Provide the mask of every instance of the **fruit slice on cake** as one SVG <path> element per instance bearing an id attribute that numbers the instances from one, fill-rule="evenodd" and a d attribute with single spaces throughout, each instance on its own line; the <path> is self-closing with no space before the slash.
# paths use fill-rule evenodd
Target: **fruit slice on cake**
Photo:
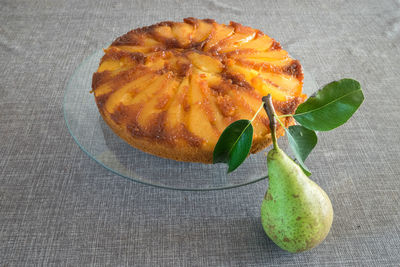
<path id="1" fill-rule="evenodd" d="M 211 163 L 214 148 L 223 130 L 234 121 L 242 119 L 251 119 L 261 104 L 263 95 L 271 94 L 278 114 L 291 114 L 306 97 L 302 93 L 303 75 L 300 63 L 289 56 L 276 41 L 258 30 L 232 22 L 228 25 L 218 24 L 213 20 L 188 18 L 181 22 L 162 22 L 154 25 L 133 30 L 118 38 L 106 49 L 97 71 L 93 76 L 92 88 L 99 111 L 104 120 L 118 136 L 134 147 L 146 152 L 162 157 L 182 161 Z M 254 129 L 253 144 L 250 152 L 255 153 L 271 144 L 271 139 L 268 116 L 260 112 L 253 123 Z M 287 117 L 282 119 L 287 126 L 294 123 L 293 118 Z M 283 127 L 277 126 L 277 137 L 284 134 Z"/>

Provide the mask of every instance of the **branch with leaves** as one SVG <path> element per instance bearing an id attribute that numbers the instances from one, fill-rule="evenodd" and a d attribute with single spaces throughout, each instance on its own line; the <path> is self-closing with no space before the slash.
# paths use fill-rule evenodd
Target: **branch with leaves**
<path id="1" fill-rule="evenodd" d="M 277 121 L 284 128 L 288 138 L 291 149 L 300 166 L 308 176 L 311 174 L 304 162 L 312 150 L 316 145 L 318 140 L 315 131 L 328 131 L 338 127 L 347 122 L 356 111 L 364 100 L 364 96 L 361 89 L 360 83 L 352 79 L 344 79 L 329 83 L 303 103 L 299 105 L 294 114 L 290 114 L 279 116 L 273 111 L 273 116 Z M 251 120 L 238 120 L 229 125 L 222 133 L 214 149 L 213 158 L 213 163 L 228 163 L 228 173 L 233 171 L 242 164 L 250 152 L 253 136 L 253 131 L 252 122 L 268 100 L 263 96 L 263 102 L 259 109 Z M 296 125 L 286 128 L 280 119 L 291 115 L 299 125 Z M 267 112 L 274 110 L 266 108 Z"/>

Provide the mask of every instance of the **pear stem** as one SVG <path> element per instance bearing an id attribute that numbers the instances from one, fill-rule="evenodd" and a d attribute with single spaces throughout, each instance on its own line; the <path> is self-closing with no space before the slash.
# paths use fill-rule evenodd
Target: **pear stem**
<path id="1" fill-rule="evenodd" d="M 270 94 L 267 94 L 269 95 L 263 97 L 262 99 L 264 103 L 264 108 L 269 118 L 270 124 L 269 123 L 271 134 L 272 140 L 274 148 L 274 149 L 278 149 L 279 147 L 277 143 L 276 134 L 276 123 L 275 112 L 274 107 L 272 102 L 272 98 Z"/>

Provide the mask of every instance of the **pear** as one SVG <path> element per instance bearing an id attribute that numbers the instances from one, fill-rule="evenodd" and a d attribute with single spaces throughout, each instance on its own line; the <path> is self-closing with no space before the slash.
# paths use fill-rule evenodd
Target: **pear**
<path id="1" fill-rule="evenodd" d="M 270 120 L 270 125 L 274 148 L 268 152 L 267 161 L 269 177 L 269 187 L 262 202 L 261 211 L 261 219 L 264 230 L 270 239 L 281 248 L 290 252 L 299 252 L 311 249 L 319 244 L 325 239 L 331 228 L 333 217 L 333 210 L 331 202 L 326 193 L 314 182 L 308 178 L 300 167 L 288 156 L 278 146 L 275 135 L 275 122 L 273 106 L 271 100 L 267 98 L 265 106 Z"/>

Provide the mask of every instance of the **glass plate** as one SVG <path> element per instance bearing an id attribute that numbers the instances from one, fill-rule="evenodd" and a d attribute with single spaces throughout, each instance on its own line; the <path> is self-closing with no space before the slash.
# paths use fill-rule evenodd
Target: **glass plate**
<path id="1" fill-rule="evenodd" d="M 64 118 L 71 135 L 81 149 L 102 166 L 116 174 L 133 181 L 145 184 L 169 189 L 203 191 L 233 188 L 253 183 L 267 178 L 266 155 L 267 149 L 259 153 L 250 155 L 246 161 L 234 172 L 226 174 L 227 168 L 226 164 L 207 164 L 179 162 L 161 158 L 145 153 L 130 146 L 116 135 L 112 131 L 103 120 L 99 113 L 92 94 L 90 94 L 92 77 L 97 68 L 103 54 L 103 50 L 99 50 L 86 58 L 74 72 L 67 85 L 64 98 Z M 305 71 L 304 87 L 309 95 L 317 89 L 316 82 Z M 286 138 L 281 138 L 280 145 L 285 147 L 287 143 Z"/>

